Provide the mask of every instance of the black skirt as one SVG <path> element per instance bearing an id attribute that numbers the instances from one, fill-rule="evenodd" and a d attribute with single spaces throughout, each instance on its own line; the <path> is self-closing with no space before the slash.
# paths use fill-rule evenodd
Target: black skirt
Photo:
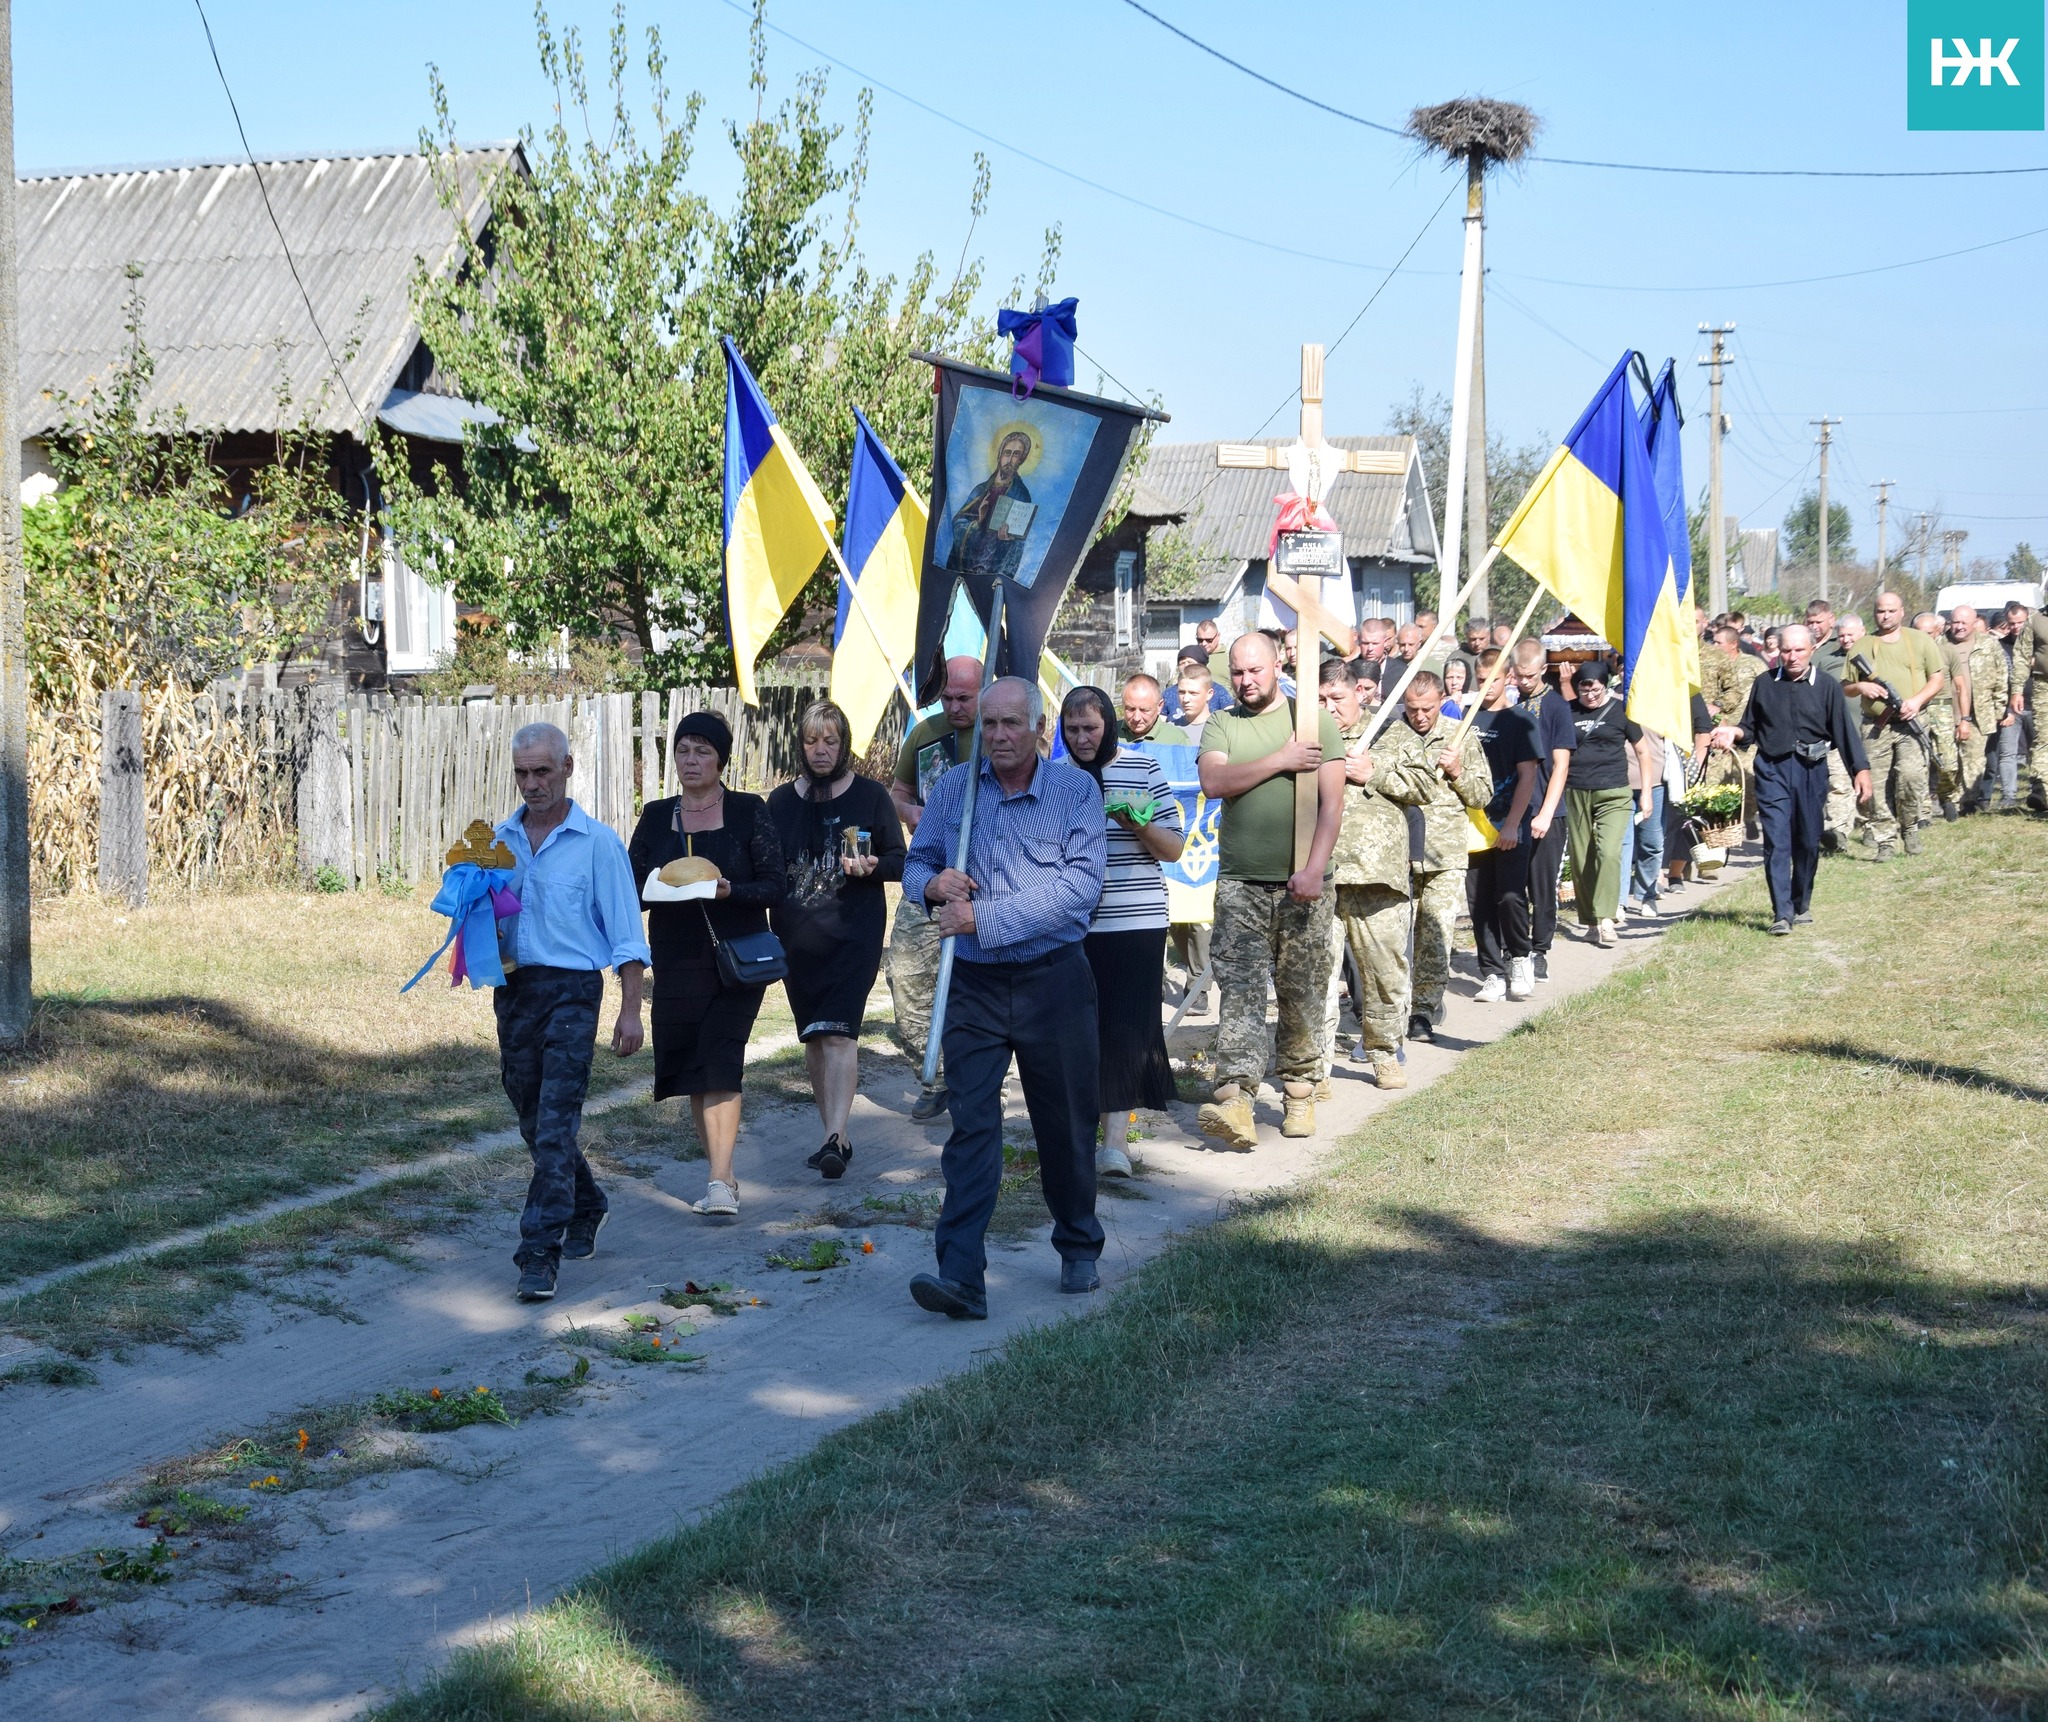
<path id="1" fill-rule="evenodd" d="M 838 942 L 828 949 L 790 950 L 789 971 L 783 983 L 801 1042 L 832 1035 L 859 1039 L 867 1002 L 880 967 L 880 941 Z"/>
<path id="2" fill-rule="evenodd" d="M 1161 1015 L 1162 978 L 1167 929 L 1163 927 L 1089 934 L 1083 944 L 1096 984 L 1099 1040 L 1098 1113 L 1139 1109 L 1165 1110 L 1177 1097 L 1165 1043 Z"/>
<path id="3" fill-rule="evenodd" d="M 742 1091 L 746 1047 L 765 991 L 762 987 L 731 988 L 724 986 L 713 960 L 695 964 L 671 964 L 661 973 L 664 984 L 651 1001 L 650 1027 L 654 1058 L 654 1099 Z"/>

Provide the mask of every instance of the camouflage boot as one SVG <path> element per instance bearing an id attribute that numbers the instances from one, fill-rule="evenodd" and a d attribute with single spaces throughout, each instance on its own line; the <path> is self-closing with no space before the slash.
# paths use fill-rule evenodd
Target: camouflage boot
<path id="1" fill-rule="evenodd" d="M 1405 1088 L 1408 1082 L 1405 1070 L 1395 1053 L 1386 1051 L 1377 1051 L 1372 1054 L 1372 1075 L 1376 1086 L 1383 1090 Z"/>
<path id="2" fill-rule="evenodd" d="M 1203 1135 L 1215 1138 L 1234 1151 L 1249 1152 L 1256 1146 L 1257 1132 L 1251 1097 L 1236 1083 L 1220 1085 L 1211 1101 L 1201 1107 L 1198 1117 L 1198 1128 Z"/>
<path id="3" fill-rule="evenodd" d="M 1309 1138 L 1315 1134 L 1314 1086 L 1306 1082 L 1289 1080 L 1284 1085 L 1284 1104 L 1281 1134 L 1288 1138 Z"/>

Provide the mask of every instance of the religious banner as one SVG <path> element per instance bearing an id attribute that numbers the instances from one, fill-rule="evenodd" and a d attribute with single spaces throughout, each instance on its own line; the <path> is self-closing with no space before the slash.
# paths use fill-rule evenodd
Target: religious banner
<path id="1" fill-rule="evenodd" d="M 1174 923 L 1201 925 L 1213 922 L 1216 885 L 1219 872 L 1218 832 L 1222 802 L 1208 799 L 1201 790 L 1197 766 L 1200 749 L 1194 745 L 1120 741 L 1118 749 L 1147 754 L 1157 760 L 1181 809 L 1186 838 L 1181 856 L 1174 862 L 1160 864 L 1166 884 L 1169 920 Z"/>
<path id="2" fill-rule="evenodd" d="M 1014 397 L 1010 376 L 926 354 L 938 373 L 930 520 L 921 575 L 915 666 L 920 700 L 933 700 L 944 682 L 944 641 L 958 591 L 986 625 L 997 581 L 1004 585 L 1004 640 L 995 666 L 998 674 L 1034 672 L 1054 615 L 1097 532 L 1142 421 L 1164 415 L 1040 382 L 1027 400 Z"/>

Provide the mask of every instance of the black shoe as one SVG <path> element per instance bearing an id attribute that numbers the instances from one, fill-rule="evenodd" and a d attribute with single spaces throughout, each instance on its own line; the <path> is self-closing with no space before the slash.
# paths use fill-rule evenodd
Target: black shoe
<path id="1" fill-rule="evenodd" d="M 1780 916 L 1769 925 L 1768 932 L 1773 936 L 1788 936 L 1792 930 L 1792 922 Z"/>
<path id="2" fill-rule="evenodd" d="M 570 1260 L 586 1260 L 594 1255 L 597 1236 L 608 1218 L 608 1212 L 600 1212 L 594 1216 L 572 1220 L 565 1229 L 560 1258 Z"/>
<path id="3" fill-rule="evenodd" d="M 1814 917 L 1810 911 L 1802 911 L 1794 914 L 1792 919 L 1794 925 L 1809 925 L 1813 923 Z"/>
<path id="4" fill-rule="evenodd" d="M 950 1098 L 948 1089 L 943 1085 L 922 1090 L 910 1113 L 912 1120 L 921 1123 L 930 1121 L 947 1110 Z"/>
<path id="5" fill-rule="evenodd" d="M 1060 1292 L 1077 1294 L 1092 1292 L 1100 1287 L 1101 1283 L 1095 1260 L 1080 1258 L 1065 1258 L 1062 1263 L 1060 1282 Z"/>
<path id="6" fill-rule="evenodd" d="M 556 1295 L 557 1263 L 552 1253 L 530 1259 L 520 1264 L 522 1270 L 516 1289 L 517 1300 L 524 1302 L 548 1301 Z"/>
<path id="7" fill-rule="evenodd" d="M 957 1320 L 987 1320 L 986 1294 L 980 1289 L 930 1274 L 919 1274 L 910 1283 L 910 1291 L 914 1301 L 923 1309 Z"/>
<path id="8" fill-rule="evenodd" d="M 1835 831 L 1823 832 L 1821 843 L 1821 854 L 1826 855 L 1837 855 L 1843 852 L 1844 847 L 1840 834 Z"/>
<path id="9" fill-rule="evenodd" d="M 835 1132 L 820 1148 L 807 1158 L 806 1165 L 810 1168 L 819 1171 L 826 1180 L 836 1180 L 841 1177 L 853 1158 L 852 1148 Z"/>
<path id="10" fill-rule="evenodd" d="M 1424 1013 L 1415 1013 L 1410 1016 L 1405 1037 L 1411 1041 L 1434 1042 L 1434 1030 L 1429 1016 Z"/>

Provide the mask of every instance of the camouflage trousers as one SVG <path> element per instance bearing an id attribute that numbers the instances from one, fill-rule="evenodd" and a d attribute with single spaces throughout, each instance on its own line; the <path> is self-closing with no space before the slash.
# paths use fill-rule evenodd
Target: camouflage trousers
<path id="1" fill-rule="evenodd" d="M 1363 995 L 1353 1002 L 1360 1019 L 1363 1053 L 1398 1051 L 1406 1021 L 1410 988 L 1408 947 L 1411 913 L 1409 899 L 1398 891 L 1379 885 L 1337 885 L 1331 931 L 1331 975 L 1327 986 L 1319 1077 L 1329 1074 L 1340 1017 L 1340 993 L 1344 954 L 1349 951 Z"/>
<path id="2" fill-rule="evenodd" d="M 910 903 L 898 901 L 887 952 L 887 969 L 892 1001 L 895 1039 L 921 1073 L 929 1037 L 942 939 L 935 920 Z M 937 1078 L 943 1084 L 943 1060 Z"/>
<path id="3" fill-rule="evenodd" d="M 1913 830 L 1927 801 L 1929 785 L 1926 755 L 1919 744 L 1902 728 L 1882 722 L 1864 722 L 1864 744 L 1870 760 L 1872 799 L 1867 828 L 1872 841 L 1880 845 L 1896 844 L 1902 831 Z"/>
<path id="4" fill-rule="evenodd" d="M 1840 752 L 1832 749 L 1828 756 L 1828 788 L 1823 820 L 1823 832 L 1835 835 L 1845 842 L 1853 835 L 1859 815 L 1853 779 Z"/>
<path id="5" fill-rule="evenodd" d="M 502 1086 L 515 1109 L 534 1167 L 520 1223 L 521 1241 L 515 1258 L 520 1264 L 558 1254 L 567 1224 L 607 1212 L 608 1203 L 580 1148 L 578 1138 L 605 986 L 603 971 L 521 965 L 494 992 L 493 1002 L 500 1052 Z"/>
<path id="6" fill-rule="evenodd" d="M 1958 767 L 1960 782 L 1960 799 L 1966 811 L 1989 802 L 1992 785 L 1987 777 L 1991 743 L 1985 732 L 1972 723 L 1970 736 L 1958 739 Z"/>
<path id="7" fill-rule="evenodd" d="M 1456 919 L 1465 907 L 1466 868 L 1414 872 L 1414 952 L 1412 966 L 1411 1014 L 1433 1014 L 1441 1007 L 1451 972 L 1451 957 Z"/>
<path id="8" fill-rule="evenodd" d="M 1925 724 L 1933 745 L 1932 789 L 1936 800 L 1944 804 L 1958 800 L 1962 787 L 1961 762 L 1957 737 L 1956 710 L 1952 702 L 1943 700 L 1932 703 L 1925 711 Z"/>
<path id="9" fill-rule="evenodd" d="M 1327 886 L 1315 901 L 1302 904 L 1291 897 L 1283 884 L 1272 885 L 1225 878 L 1217 882 L 1212 937 L 1212 960 L 1220 985 L 1217 1067 L 1217 1089 L 1235 1085 L 1248 1094 L 1255 1092 L 1267 1068 L 1266 998 L 1269 980 L 1278 999 L 1277 1064 L 1281 1080 L 1317 1081 L 1325 1053 L 1322 1026 L 1331 957 L 1332 892 Z"/>
<path id="10" fill-rule="evenodd" d="M 2026 803 L 2038 810 L 2048 808 L 2048 707 L 2040 700 L 2041 686 L 2030 683 L 2029 708 L 2034 714 L 2033 742 L 2026 759 Z"/>

